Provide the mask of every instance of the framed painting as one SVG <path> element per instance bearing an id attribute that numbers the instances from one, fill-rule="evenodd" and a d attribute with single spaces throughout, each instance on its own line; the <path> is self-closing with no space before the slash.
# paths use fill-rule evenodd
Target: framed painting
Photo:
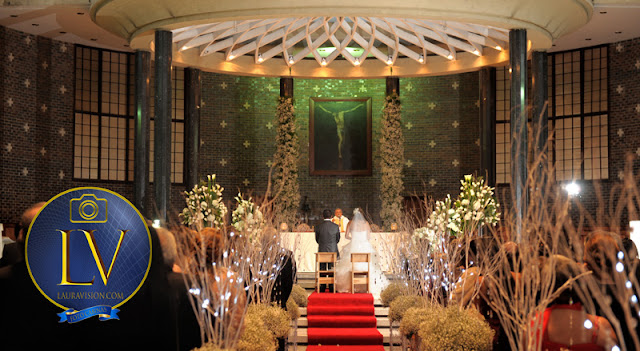
<path id="1" fill-rule="evenodd" d="M 309 129 L 309 145 L 310 175 L 372 175 L 372 133 L 371 98 L 341 98 L 337 99 L 321 98 L 310 98 Z"/>

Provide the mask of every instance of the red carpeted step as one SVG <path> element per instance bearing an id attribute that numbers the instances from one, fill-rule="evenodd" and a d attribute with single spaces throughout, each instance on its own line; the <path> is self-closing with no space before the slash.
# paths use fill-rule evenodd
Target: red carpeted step
<path id="1" fill-rule="evenodd" d="M 308 328 L 376 328 L 377 322 L 376 317 L 372 315 L 368 316 L 352 315 L 308 315 Z"/>
<path id="2" fill-rule="evenodd" d="M 383 345 L 383 336 L 377 329 L 373 328 L 308 328 L 308 344 L 311 345 L 315 344 L 324 345 Z"/>
<path id="3" fill-rule="evenodd" d="M 354 305 L 373 305 L 374 300 L 373 295 L 369 294 L 359 294 L 337 293 L 317 293 L 313 292 L 308 298 L 308 305 L 327 305 L 331 306 Z"/>
<path id="4" fill-rule="evenodd" d="M 379 345 L 343 345 L 339 346 L 335 345 L 311 345 L 306 348 L 307 351 L 384 351 L 383 346 Z"/>
<path id="5" fill-rule="evenodd" d="M 371 316 L 375 316 L 375 310 L 373 305 L 368 306 L 360 305 L 337 305 L 333 306 L 329 305 L 316 305 L 308 304 L 307 311 L 307 315 L 348 315 Z"/>

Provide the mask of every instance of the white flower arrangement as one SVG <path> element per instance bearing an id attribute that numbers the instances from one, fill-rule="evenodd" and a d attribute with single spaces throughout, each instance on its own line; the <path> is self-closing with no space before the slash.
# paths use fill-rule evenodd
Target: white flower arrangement
<path id="1" fill-rule="evenodd" d="M 244 235 L 248 238 L 249 242 L 254 244 L 258 242 L 262 227 L 264 223 L 264 219 L 262 213 L 252 200 L 250 196 L 248 200 L 243 199 L 242 194 L 237 194 L 239 195 L 235 198 L 238 203 L 237 207 L 232 213 L 232 226 L 242 235 Z"/>
<path id="2" fill-rule="evenodd" d="M 415 245 L 416 244 L 421 241 L 425 241 L 428 242 L 430 251 L 433 252 L 438 248 L 442 246 L 440 245 L 441 237 L 435 230 L 425 227 L 421 227 L 414 230 L 412 234 L 412 239 Z"/>
<path id="3" fill-rule="evenodd" d="M 215 182 L 216 174 L 208 175 L 206 182 L 202 182 L 194 187 L 191 191 L 185 192 L 187 205 L 180 215 L 184 224 L 190 226 L 194 225 L 199 229 L 206 227 L 211 227 L 218 228 L 224 225 L 224 218 L 227 212 L 227 209 L 223 202 L 222 196 L 223 188 Z"/>
<path id="4" fill-rule="evenodd" d="M 444 201 L 437 201 L 434 210 L 429 218 L 427 222 L 427 228 L 436 232 L 446 234 L 452 236 L 459 237 L 465 233 L 470 233 L 485 225 L 490 225 L 495 226 L 499 220 L 501 214 L 497 212 L 499 205 L 496 201 L 494 195 L 493 188 L 485 185 L 484 181 L 481 177 L 477 178 L 471 175 L 465 175 L 463 180 L 461 180 L 461 193 L 454 202 L 449 195 Z"/>

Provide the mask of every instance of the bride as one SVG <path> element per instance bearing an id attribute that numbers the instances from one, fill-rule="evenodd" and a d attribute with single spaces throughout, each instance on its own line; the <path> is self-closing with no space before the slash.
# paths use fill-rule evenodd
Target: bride
<path id="1" fill-rule="evenodd" d="M 336 265 L 336 288 L 337 292 L 351 292 L 351 267 L 352 269 L 351 256 L 352 253 L 371 253 L 371 262 L 369 267 L 370 283 L 369 291 L 376 297 L 379 297 L 381 291 L 388 285 L 388 281 L 380 267 L 380 262 L 377 250 L 369 243 L 371 230 L 369 224 L 365 219 L 359 208 L 354 209 L 354 217 L 349 223 L 345 234 L 345 238 L 351 241 L 344 246 L 340 252 L 340 258 Z M 366 263 L 354 263 L 356 270 L 366 270 Z M 362 292 L 356 286 L 356 292 Z"/>

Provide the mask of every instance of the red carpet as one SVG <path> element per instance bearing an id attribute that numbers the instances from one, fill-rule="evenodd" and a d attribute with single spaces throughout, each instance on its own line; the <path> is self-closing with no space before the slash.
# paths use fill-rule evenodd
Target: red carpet
<path id="1" fill-rule="evenodd" d="M 383 351 L 383 338 L 376 328 L 376 322 L 373 296 L 369 294 L 349 294 L 313 293 L 308 299 L 307 315 L 308 321 L 308 351 Z"/>

